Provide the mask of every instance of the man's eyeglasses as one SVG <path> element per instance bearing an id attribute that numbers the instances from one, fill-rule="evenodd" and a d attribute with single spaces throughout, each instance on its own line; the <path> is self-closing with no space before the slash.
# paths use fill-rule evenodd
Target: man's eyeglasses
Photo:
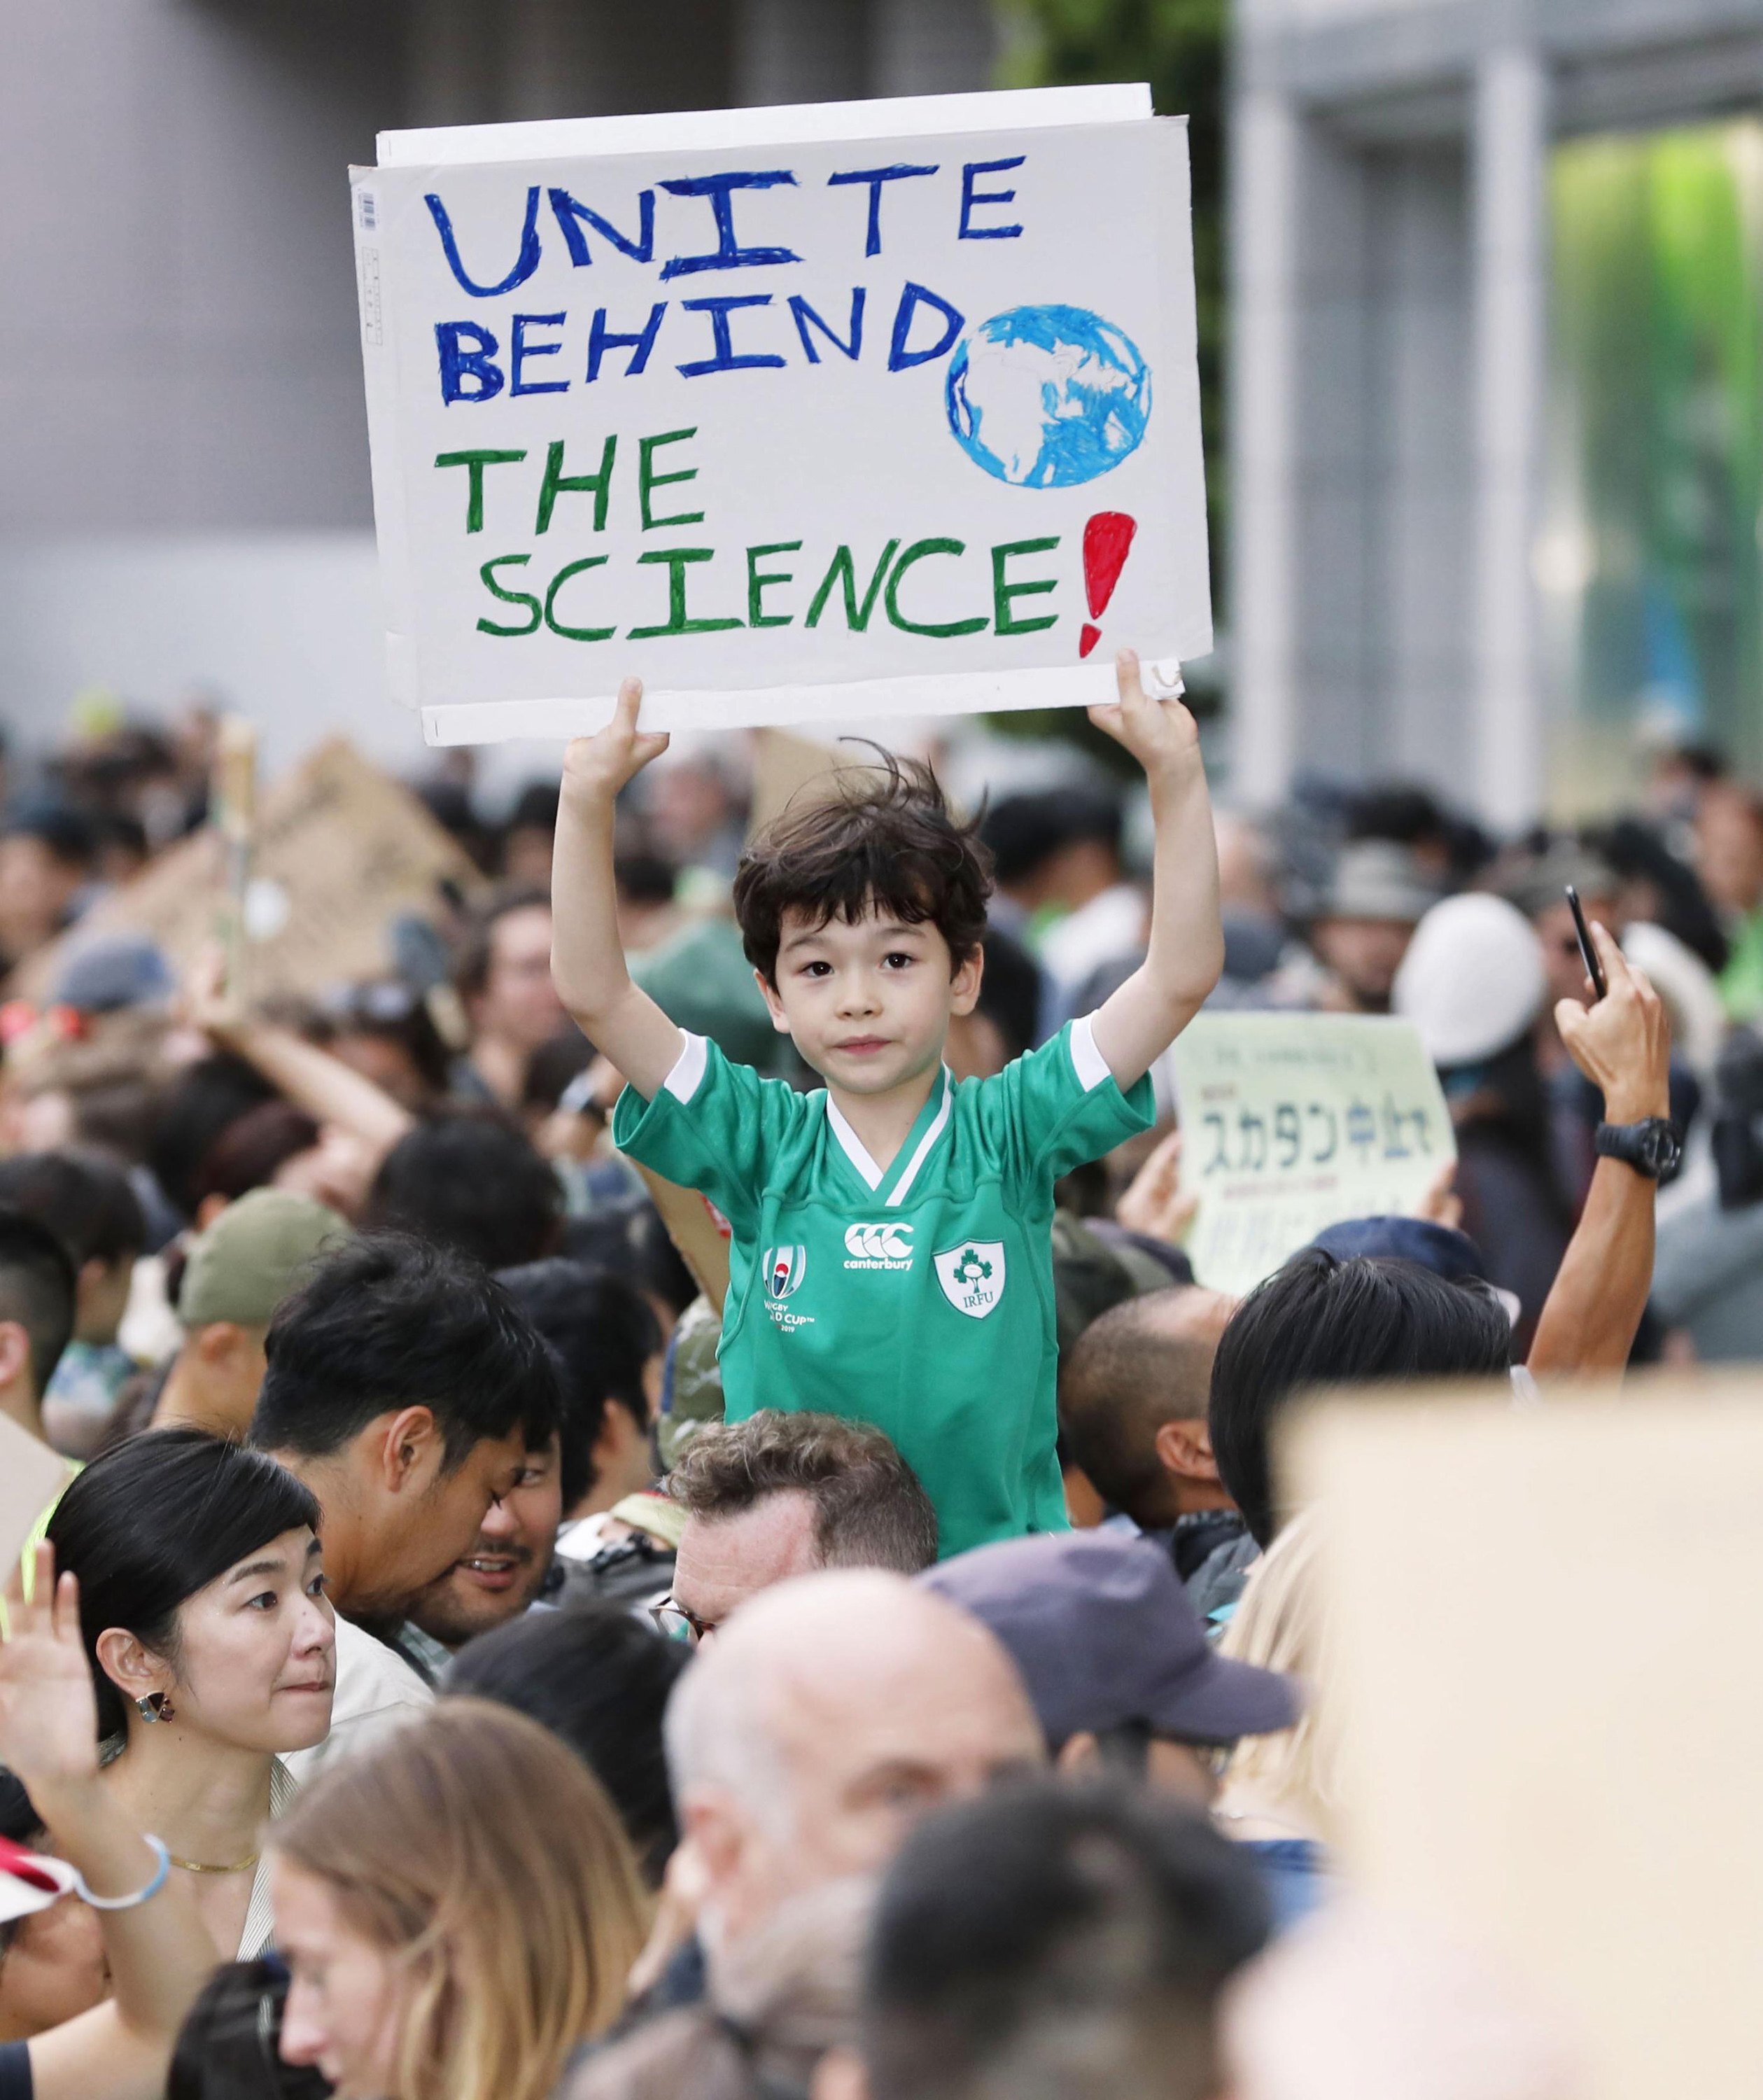
<path id="1" fill-rule="evenodd" d="M 703 1619 L 670 1595 L 649 1608 L 650 1616 L 659 1632 L 668 1640 L 682 1644 L 694 1645 L 717 1630 L 716 1624 Z"/>

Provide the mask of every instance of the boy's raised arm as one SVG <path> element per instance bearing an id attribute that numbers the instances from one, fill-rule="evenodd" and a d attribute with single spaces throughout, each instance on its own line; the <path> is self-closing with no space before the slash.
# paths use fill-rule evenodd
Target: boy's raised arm
<path id="1" fill-rule="evenodd" d="M 571 741 L 566 755 L 553 865 L 553 975 L 562 1003 L 594 1045 L 645 1098 L 654 1097 L 685 1047 L 681 1032 L 655 1003 L 630 981 L 618 929 L 613 870 L 615 809 L 619 792 L 668 744 L 667 735 L 638 731 L 641 682 L 628 678 L 621 685 L 613 721 L 595 735 Z"/>
<path id="2" fill-rule="evenodd" d="M 1215 836 L 1195 720 L 1179 700 L 1155 701 L 1144 693 L 1136 655 L 1123 651 L 1117 661 L 1119 702 L 1089 709 L 1090 719 L 1138 757 L 1146 771 L 1155 828 L 1153 906 L 1146 960 L 1098 1010 L 1093 1020 L 1095 1045 L 1122 1089 L 1135 1083 L 1191 1019 L 1219 980 L 1224 963 Z"/>

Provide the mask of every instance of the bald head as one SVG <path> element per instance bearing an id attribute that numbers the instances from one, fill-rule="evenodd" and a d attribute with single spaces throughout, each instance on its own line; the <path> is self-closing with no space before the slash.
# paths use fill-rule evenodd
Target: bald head
<path id="1" fill-rule="evenodd" d="M 1128 1300 L 1110 1309 L 1084 1330 L 1061 1367 L 1060 1415 L 1071 1454 L 1105 1500 L 1146 1529 L 1165 1528 L 1190 1509 L 1227 1506 L 1228 1498 L 1219 1487 L 1205 1432 L 1213 1358 L 1236 1300 L 1197 1286 L 1179 1286 Z M 1163 1434 L 1178 1427 L 1192 1434 Z"/>
<path id="2" fill-rule="evenodd" d="M 681 1823 L 707 1868 L 714 1925 L 725 1935 L 747 1930 L 797 1890 L 886 1864 L 917 1815 L 944 1802 L 973 1795 L 1002 1773 L 1043 1762 L 1042 1735 L 1014 1665 L 989 1631 L 954 1605 L 890 1573 L 852 1569 L 809 1575 L 769 1589 L 738 1610 L 714 1643 L 706 1644 L 672 1698 L 666 1720 L 668 1758 Z"/>

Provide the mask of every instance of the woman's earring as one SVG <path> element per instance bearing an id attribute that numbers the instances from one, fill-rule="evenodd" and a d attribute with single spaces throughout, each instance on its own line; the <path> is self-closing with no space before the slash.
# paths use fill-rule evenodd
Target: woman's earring
<path id="1" fill-rule="evenodd" d="M 143 1723 L 151 1723 L 174 1718 L 174 1711 L 165 1693 L 158 1692 L 143 1696 L 136 1701 L 137 1710 Z"/>

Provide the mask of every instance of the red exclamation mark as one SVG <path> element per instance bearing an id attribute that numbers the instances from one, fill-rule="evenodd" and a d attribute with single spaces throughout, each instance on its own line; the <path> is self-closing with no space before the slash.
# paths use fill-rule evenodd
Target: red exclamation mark
<path id="1" fill-rule="evenodd" d="M 1136 519 L 1125 514 L 1106 512 L 1092 515 L 1086 522 L 1083 535 L 1082 555 L 1086 598 L 1092 622 L 1084 624 L 1080 636 L 1080 658 L 1086 658 L 1100 638 L 1100 629 L 1092 623 L 1102 615 L 1113 595 L 1136 532 Z"/>

